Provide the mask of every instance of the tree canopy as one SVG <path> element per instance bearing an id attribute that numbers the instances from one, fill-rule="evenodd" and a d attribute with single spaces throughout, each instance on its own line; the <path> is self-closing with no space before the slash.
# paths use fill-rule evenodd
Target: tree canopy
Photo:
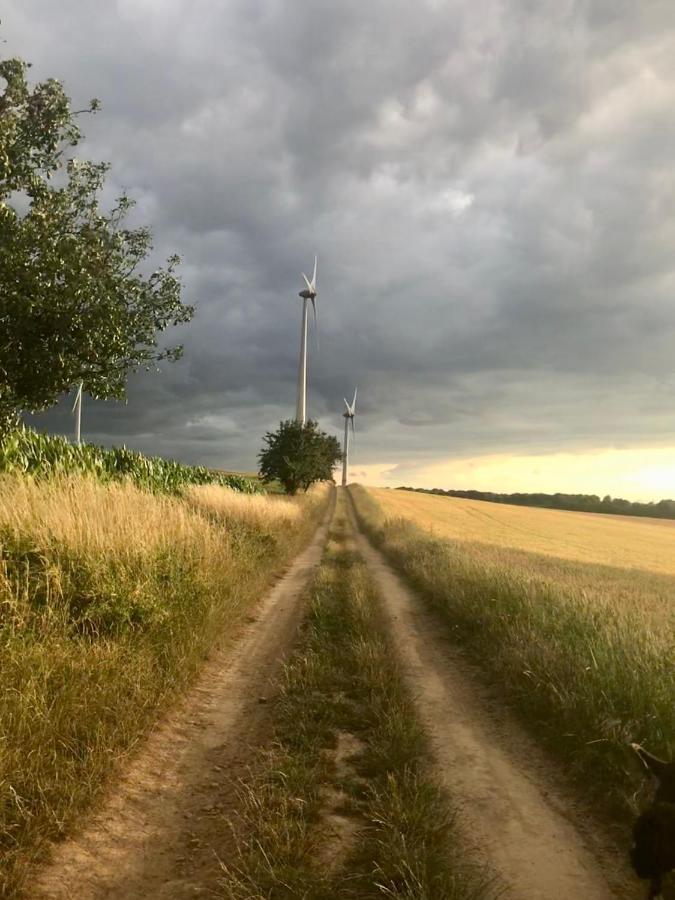
<path id="1" fill-rule="evenodd" d="M 265 484 L 277 480 L 282 484 L 286 492 L 293 495 L 300 489 L 307 490 L 315 481 L 332 480 L 333 468 L 343 458 L 339 442 L 334 436 L 330 436 L 319 430 L 317 422 L 310 420 L 304 425 L 294 420 L 281 421 L 277 432 L 268 432 L 263 439 L 265 445 L 259 455 L 259 471 Z"/>
<path id="2" fill-rule="evenodd" d="M 119 197 L 111 210 L 102 211 L 99 200 L 109 165 L 76 160 L 72 153 L 82 136 L 78 123 L 81 114 L 98 110 L 99 103 L 93 99 L 87 110 L 73 111 L 60 83 L 52 78 L 31 88 L 27 80 L 28 65 L 19 59 L 0 60 L 0 135 L 0 433 L 20 410 L 37 411 L 52 405 L 60 396 L 82 381 L 85 390 L 97 398 L 124 398 L 128 372 L 179 356 L 181 347 L 159 348 L 158 335 L 168 327 L 189 321 L 193 310 L 181 302 L 180 285 L 175 272 L 179 257 L 171 256 L 165 265 L 145 275 L 139 268 L 152 250 L 150 230 L 124 227 L 132 202 L 127 196 Z"/>

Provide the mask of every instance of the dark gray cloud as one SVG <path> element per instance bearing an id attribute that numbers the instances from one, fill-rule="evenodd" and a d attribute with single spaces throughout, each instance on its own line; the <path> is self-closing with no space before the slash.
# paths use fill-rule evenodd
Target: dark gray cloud
<path id="1" fill-rule="evenodd" d="M 83 154 L 113 162 L 110 192 L 125 187 L 138 201 L 137 217 L 153 224 L 157 254 L 182 253 L 186 301 L 197 304 L 197 317 L 180 335 L 187 350 L 181 364 L 131 379 L 128 406 L 87 403 L 84 423 L 89 436 L 215 465 L 251 468 L 263 432 L 294 411 L 301 270 L 319 253 L 321 349 L 310 361 L 309 412 L 340 434 L 342 397 L 359 384 L 358 451 L 361 462 L 404 464 L 472 454 L 675 443 L 674 203 L 675 199 L 675 8 L 670 1 L 639 4 L 621 0 L 464 0 L 304 2 L 297 0 L 120 0 L 109 2 L 7 0 L 3 16 L 4 50 L 34 61 L 34 76 L 59 76 L 78 105 L 97 95 L 104 111 L 87 123 Z M 69 428 L 66 405 L 40 419 L 56 430 Z"/>

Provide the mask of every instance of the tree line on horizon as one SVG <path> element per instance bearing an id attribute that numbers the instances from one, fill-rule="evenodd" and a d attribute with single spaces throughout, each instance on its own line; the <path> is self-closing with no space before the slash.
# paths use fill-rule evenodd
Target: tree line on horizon
<path id="1" fill-rule="evenodd" d="M 402 486 L 396 490 L 402 490 L 514 505 L 597 513 L 670 519 L 675 519 L 675 500 L 669 499 L 647 502 L 631 501 L 621 498 L 612 498 L 609 494 L 601 498 L 597 495 L 556 493 L 552 494 L 540 493 L 510 493 L 485 492 L 476 490 L 431 489 Z"/>

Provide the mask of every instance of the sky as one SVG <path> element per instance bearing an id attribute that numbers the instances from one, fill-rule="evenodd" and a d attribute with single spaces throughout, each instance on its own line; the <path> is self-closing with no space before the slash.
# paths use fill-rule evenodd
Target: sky
<path id="1" fill-rule="evenodd" d="M 138 202 L 133 221 L 152 225 L 157 261 L 179 252 L 185 301 L 197 306 L 194 321 L 170 337 L 186 346 L 182 362 L 130 378 L 127 405 L 84 400 L 84 438 L 227 469 L 254 470 L 262 435 L 294 415 L 302 281 L 318 254 L 320 348 L 310 339 L 308 414 L 341 437 L 343 402 L 359 384 L 352 478 L 374 484 L 494 490 L 578 491 L 652 500 L 675 494 L 675 4 L 666 0 L 339 0 L 4 0 L 0 52 L 30 60 L 32 79 L 60 78 L 77 109 L 96 96 L 103 110 L 82 123 L 86 138 L 77 155 L 112 162 L 107 198 L 125 190 Z M 36 419 L 40 429 L 71 432 L 70 400 Z"/>

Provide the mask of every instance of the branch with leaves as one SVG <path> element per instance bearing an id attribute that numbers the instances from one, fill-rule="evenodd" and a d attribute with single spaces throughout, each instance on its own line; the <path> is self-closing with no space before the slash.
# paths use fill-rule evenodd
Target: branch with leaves
<path id="1" fill-rule="evenodd" d="M 38 411 L 51 405 L 63 394 L 82 381 L 87 392 L 98 398 L 124 398 L 128 373 L 181 355 L 182 347 L 160 348 L 158 336 L 169 327 L 189 322 L 194 310 L 181 302 L 181 284 L 175 272 L 180 258 L 172 255 L 165 265 L 148 274 L 141 270 L 152 249 L 151 234 L 148 228 L 127 229 L 123 224 L 134 203 L 126 196 L 118 198 L 112 210 L 102 210 L 99 199 L 110 165 L 77 160 L 71 155 L 82 136 L 77 119 L 81 112 L 94 113 L 100 106 L 94 99 L 86 111 L 73 112 L 60 83 L 52 78 L 31 88 L 27 81 L 28 64 L 16 59 L 0 61 L 0 79 L 6 83 L 0 98 L 0 432 L 19 410 Z"/>

